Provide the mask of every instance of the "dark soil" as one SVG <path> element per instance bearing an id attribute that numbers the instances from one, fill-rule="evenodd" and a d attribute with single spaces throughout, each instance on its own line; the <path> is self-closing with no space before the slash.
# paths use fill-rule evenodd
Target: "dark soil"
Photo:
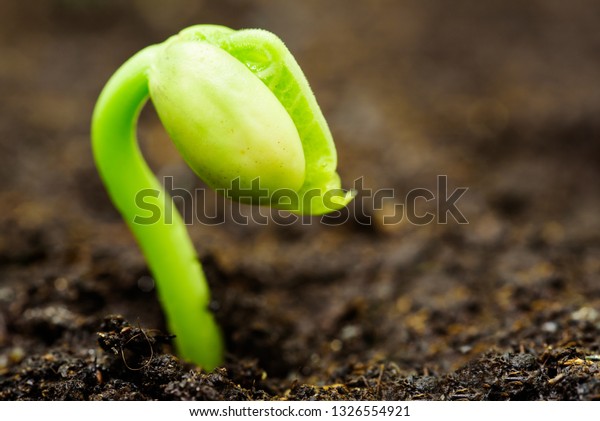
<path id="1" fill-rule="evenodd" d="M 205 399 L 588 400 L 600 398 L 600 127 L 598 2 L 441 1 L 201 1 L 145 2 L 48 0 L 32 8 L 26 2 L 2 1 L 0 14 L 0 399 Z M 303 66 L 329 121 L 338 146 L 340 171 L 346 187 L 362 176 L 365 189 L 393 189 L 396 198 L 379 203 L 363 192 L 344 214 L 328 219 L 329 226 L 314 218 L 311 225 L 237 224 L 229 214 L 232 204 L 217 207 L 226 220 L 221 226 L 196 223 L 189 228 L 212 286 L 215 312 L 227 341 L 227 362 L 209 374 L 181 362 L 174 353 L 148 269 L 129 231 L 109 201 L 94 167 L 89 142 L 89 119 L 99 91 L 115 69 L 134 52 L 193 23 L 220 23 L 235 27 L 262 27 L 280 34 Z M 405 220 L 389 225 L 383 221 L 413 188 L 435 189 L 437 175 L 448 175 L 449 195 L 457 186 L 470 188 L 457 204 L 469 223 L 414 225 Z M 147 158 L 159 176 L 174 175 L 176 188 L 201 187 L 177 155 L 150 108 L 140 121 L 140 137 Z"/>

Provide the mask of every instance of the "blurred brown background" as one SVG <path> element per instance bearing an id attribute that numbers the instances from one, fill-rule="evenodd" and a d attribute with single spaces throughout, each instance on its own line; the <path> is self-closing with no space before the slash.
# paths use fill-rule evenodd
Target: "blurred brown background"
<path id="1" fill-rule="evenodd" d="M 447 174 L 450 187 L 470 187 L 458 204 L 469 225 L 386 226 L 381 223 L 391 203 L 382 211 L 359 197 L 349 210 L 373 218 L 369 227 L 351 220 L 339 227 L 237 226 L 229 222 L 221 226 L 194 225 L 190 230 L 210 273 L 223 320 L 239 312 L 241 321 L 272 335 L 263 343 L 251 333 L 239 333 L 232 320 L 225 328 L 234 356 L 251 356 L 262 349 L 261 363 L 282 377 L 303 366 L 305 375 L 318 372 L 323 347 L 365 361 L 378 356 L 411 368 L 431 365 L 449 371 L 490 347 L 516 347 L 530 340 L 540 346 L 561 340 L 562 325 L 552 317 L 598 306 L 600 295 L 600 87 L 600 3 L 592 0 L 459 1 L 425 0 L 279 0 L 176 0 L 172 1 L 62 0 L 23 2 L 3 0 L 0 4 L 0 269 L 5 284 L 39 285 L 57 279 L 85 279 L 99 297 L 120 282 L 127 295 L 124 300 L 70 308 L 77 315 L 121 313 L 155 327 L 161 322 L 156 302 L 141 316 L 136 306 L 155 299 L 136 288 L 146 266 L 119 215 L 113 210 L 94 168 L 89 139 L 90 116 L 97 96 L 110 75 L 129 57 L 148 44 L 158 43 L 187 26 L 200 23 L 222 24 L 235 28 L 259 27 L 273 31 L 284 40 L 306 73 L 335 137 L 344 187 L 363 176 L 366 188 L 394 188 L 400 201 L 414 187 L 436 188 L 436 175 Z M 150 107 L 142 115 L 139 132 L 147 158 L 159 175 L 174 175 L 177 188 L 199 186 L 176 153 Z M 275 327 L 260 324 L 277 310 L 289 311 Z M 541 338 L 532 339 L 545 322 L 559 323 Z M 262 298 L 269 304 L 265 314 L 256 310 Z M 287 357 L 279 364 L 269 352 Z M 371 321 L 363 323 L 354 319 L 358 313 Z M 309 342 L 294 342 L 305 333 Z M 97 287 L 99 277 L 110 286 Z M 11 309 L 3 317 L 11 321 Z"/>
<path id="2" fill-rule="evenodd" d="M 2 191 L 20 192 L 28 200 L 53 202 L 66 191 L 75 195 L 68 206 L 89 203 L 82 199 L 78 179 L 85 175 L 90 196 L 100 187 L 94 178 L 88 138 L 89 121 L 95 99 L 106 80 L 124 60 L 148 44 L 157 43 L 190 24 L 215 22 L 236 28 L 261 27 L 275 32 L 286 42 L 306 72 L 332 128 L 339 149 L 341 174 L 348 183 L 363 175 L 371 188 L 393 187 L 403 189 L 434 186 L 436 174 L 448 174 L 451 183 L 472 187 L 465 199 L 480 205 L 508 195 L 513 200 L 527 199 L 527 219 L 552 218 L 579 219 L 583 233 L 597 232 L 598 220 L 592 210 L 597 209 L 598 122 L 596 116 L 600 107 L 600 90 L 597 86 L 600 33 L 596 28 L 597 1 L 476 2 L 408 1 L 186 1 L 79 1 L 57 0 L 36 2 L 35 7 L 14 0 L 1 4 L 1 170 Z M 178 161 L 173 152 L 164 157 L 166 139 L 153 118 L 140 129 L 154 165 L 161 167 Z"/>

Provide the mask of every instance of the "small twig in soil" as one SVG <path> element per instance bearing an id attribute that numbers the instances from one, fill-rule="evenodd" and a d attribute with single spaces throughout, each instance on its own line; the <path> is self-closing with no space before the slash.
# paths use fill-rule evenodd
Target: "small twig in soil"
<path id="1" fill-rule="evenodd" d="M 123 361 L 127 369 L 134 371 L 138 371 L 143 369 L 149 366 L 152 360 L 154 355 L 154 351 L 150 340 L 144 330 L 140 329 L 141 333 L 139 333 L 133 336 L 122 346 L 120 350 Z M 139 368 L 133 368 L 129 366 L 127 362 L 125 357 L 124 350 L 127 344 L 140 335 L 144 336 L 147 342 L 150 349 L 150 355 L 146 363 L 142 364 Z"/>

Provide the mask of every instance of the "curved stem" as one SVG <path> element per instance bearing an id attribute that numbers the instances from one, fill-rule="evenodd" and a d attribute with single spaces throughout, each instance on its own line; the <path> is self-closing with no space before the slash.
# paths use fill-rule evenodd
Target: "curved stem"
<path id="1" fill-rule="evenodd" d="M 94 112 L 92 123 L 92 136 L 93 150 L 97 166 L 111 198 L 134 234 L 146 258 L 157 285 L 158 292 L 171 330 L 176 336 L 176 346 L 183 357 L 209 370 L 221 364 L 223 345 L 219 330 L 208 307 L 210 299 L 209 289 L 194 248 L 185 226 L 171 199 L 151 172 L 140 151 L 136 137 L 136 128 L 138 116 L 149 95 L 148 88 L 147 71 L 158 47 L 153 45 L 141 51 L 125 63 L 110 79 L 100 96 Z M 146 214 L 140 212 L 140 202 L 146 211 L 153 210 L 151 223 Z"/>

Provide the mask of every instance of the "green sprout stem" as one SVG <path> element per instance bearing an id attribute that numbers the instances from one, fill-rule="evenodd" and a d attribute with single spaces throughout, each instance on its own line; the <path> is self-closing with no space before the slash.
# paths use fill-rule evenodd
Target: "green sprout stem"
<path id="1" fill-rule="evenodd" d="M 209 309 L 210 293 L 194 247 L 182 219 L 164 190 L 149 168 L 140 151 L 136 135 L 137 119 L 149 95 L 147 72 L 157 47 L 153 46 L 142 50 L 125 63 L 110 79 L 99 98 L 94 114 L 92 131 L 93 149 L 97 166 L 111 198 L 134 234 L 148 262 L 156 283 L 161 302 L 165 310 L 170 329 L 176 336 L 176 345 L 182 356 L 209 370 L 222 363 L 223 346 L 220 331 Z M 159 193 L 157 197 L 145 197 L 146 202 L 155 205 L 160 211 L 160 219 L 154 224 L 138 224 L 134 222 L 136 208 L 133 202 L 137 194 L 146 188 Z M 167 224 L 166 215 L 174 215 Z"/>

